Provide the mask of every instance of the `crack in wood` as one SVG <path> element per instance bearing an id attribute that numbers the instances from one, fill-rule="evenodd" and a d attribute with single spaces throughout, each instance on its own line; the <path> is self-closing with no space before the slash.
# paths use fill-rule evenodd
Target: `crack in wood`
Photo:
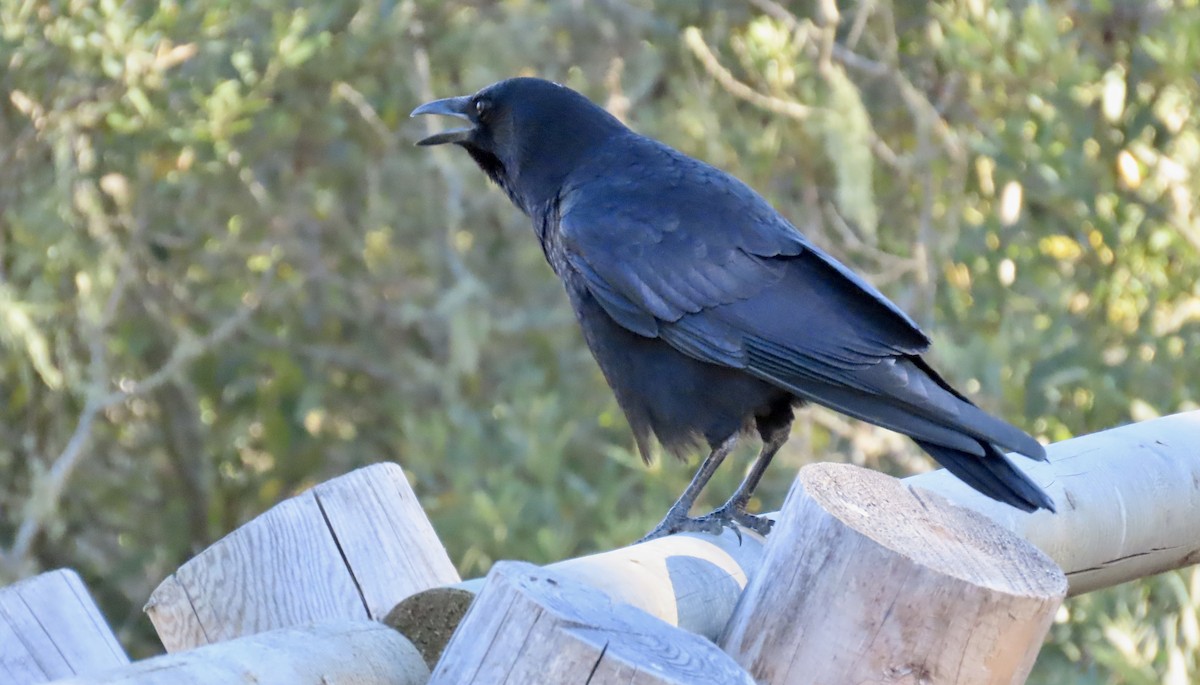
<path id="1" fill-rule="evenodd" d="M 1161 552 L 1178 549 L 1183 546 L 1178 545 L 1173 546 L 1169 546 L 1153 548 L 1147 551 L 1134 553 L 1119 557 L 1103 562 L 1099 565 L 1071 571 L 1066 573 L 1068 577 L 1081 574 L 1103 570 L 1115 564 Z"/>
<path id="2" fill-rule="evenodd" d="M 314 490 L 312 494 L 326 526 L 354 586 L 364 610 L 366 618 L 379 620 L 372 614 L 362 587 L 346 554 L 318 493 Z"/>
<path id="3" fill-rule="evenodd" d="M 606 640 L 588 676 L 584 682 L 584 685 L 590 685 L 592 682 L 600 665 L 604 658 L 609 646 L 609 642 Z"/>

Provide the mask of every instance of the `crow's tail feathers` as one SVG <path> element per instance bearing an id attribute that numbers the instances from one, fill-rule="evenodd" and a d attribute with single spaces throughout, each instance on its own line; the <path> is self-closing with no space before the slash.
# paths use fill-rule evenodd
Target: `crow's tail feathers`
<path id="1" fill-rule="evenodd" d="M 1027 512 L 1046 509 L 1052 512 L 1056 511 L 1054 503 L 1046 493 L 1002 453 L 989 443 L 981 441 L 985 452 L 984 457 L 920 440 L 915 441 L 951 473 L 975 489 L 991 498 Z"/>

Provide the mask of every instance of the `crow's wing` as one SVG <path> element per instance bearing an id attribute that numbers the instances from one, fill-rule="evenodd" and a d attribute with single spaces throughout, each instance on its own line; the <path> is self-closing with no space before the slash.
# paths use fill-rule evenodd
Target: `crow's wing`
<path id="1" fill-rule="evenodd" d="M 584 275 L 610 314 L 636 332 L 649 337 L 657 334 L 656 322 L 673 322 L 715 306 L 745 300 L 784 278 L 789 257 L 814 256 L 829 273 L 830 285 L 843 287 L 855 309 L 871 315 L 861 323 L 871 328 L 874 321 L 888 328 L 875 335 L 889 352 L 921 353 L 930 341 L 911 318 L 866 281 L 815 246 L 746 185 L 716 169 L 697 163 L 692 170 L 703 182 L 689 185 L 646 182 L 607 188 L 621 197 L 589 202 L 569 202 L 559 222 L 569 262 Z M 831 349 L 850 341 L 830 340 Z"/>
<path id="2" fill-rule="evenodd" d="M 898 355 L 918 355 L 928 349 L 929 339 L 906 314 L 865 281 L 817 248 L 742 182 L 696 162 L 688 181 L 656 182 L 653 177 L 622 185 L 609 180 L 567 199 L 558 223 L 566 261 L 584 278 L 591 292 L 618 323 L 646 337 L 663 337 L 700 359 L 742 368 L 747 363 L 748 343 L 755 339 L 811 361 L 809 371 L 823 377 L 840 369 L 868 366 Z"/>
<path id="3" fill-rule="evenodd" d="M 989 454 L 982 440 L 1041 459 L 1045 450 L 1028 435 L 978 409 L 937 376 L 919 357 L 930 341 L 914 322 L 879 292 L 808 241 L 751 190 L 723 173 L 704 185 L 621 188 L 619 200 L 569 202 L 559 220 L 565 257 L 609 315 L 625 328 L 647 337 L 658 337 L 696 359 L 740 369 L 844 413 L 908 434 L 920 441 L 978 457 Z"/>

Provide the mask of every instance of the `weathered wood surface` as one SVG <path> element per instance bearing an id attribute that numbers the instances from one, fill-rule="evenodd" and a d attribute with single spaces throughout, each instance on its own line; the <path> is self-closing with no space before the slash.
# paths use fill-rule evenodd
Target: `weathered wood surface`
<path id="1" fill-rule="evenodd" d="M 590 685 L 753 685 L 753 680 L 711 642 L 667 624 L 628 605 L 614 602 L 602 592 L 557 573 L 522 562 L 500 562 L 494 566 L 476 599 L 451 640 L 431 678 L 430 685 L 526 685 L 532 683 L 586 683 Z"/>
<path id="2" fill-rule="evenodd" d="M 1074 595 L 1197 563 L 1200 553 L 1200 410 L 1111 429 L 1049 445 L 1049 465 L 1014 456 L 1017 466 L 1030 472 L 1058 503 L 1059 513 L 1027 514 L 984 497 L 942 470 L 903 479 L 906 484 L 926 488 L 973 510 L 980 511 L 1049 554 L 1067 574 Z M 606 592 L 687 630 L 715 639 L 763 553 L 762 539 L 747 533 L 741 546 L 728 530 L 719 539 L 706 535 L 679 535 L 549 565 L 564 570 Z M 423 611 L 433 614 L 439 601 L 447 602 L 443 613 L 461 615 L 461 596 L 448 595 L 426 598 Z M 479 579 L 459 584 L 463 590 L 478 591 Z"/>
<path id="3" fill-rule="evenodd" d="M 41 574 L 0 589 L 0 683 L 7 685 L 34 685 L 74 675 L 92 672 L 128 663 L 128 659 L 78 575 L 73 570 L 61 569 Z"/>
<path id="4" fill-rule="evenodd" d="M 1067 588 L 1066 578 L 1050 558 L 1034 546 L 980 514 L 878 472 L 849 465 L 828 463 L 805 466 L 794 484 L 759 569 L 742 595 L 719 644 L 762 684 L 919 683 L 957 685 L 1007 685 L 1024 683 Z"/>
<path id="5" fill-rule="evenodd" d="M 278 628 L 339 619 L 382 619 L 402 598 L 428 588 L 459 582 L 459 577 L 402 472 L 395 463 L 379 463 L 341 476 L 285 501 L 231 533 L 179 568 L 156 589 L 145 608 L 168 651 L 176 651 Z"/>
<path id="6" fill-rule="evenodd" d="M 906 479 L 909 484 L 929 489 L 986 515 L 1029 540 L 1052 557 L 1067 572 L 1072 596 L 1200 562 L 1200 411 L 1192 411 L 1102 431 L 1048 446 L 1049 464 L 1017 458 L 1018 465 L 1043 486 L 1058 505 L 1058 513 L 1025 514 L 978 494 L 942 470 Z"/>
<path id="7" fill-rule="evenodd" d="M 427 682 L 429 671 L 416 648 L 403 636 L 382 624 L 371 621 L 338 621 L 327 623 L 269 631 L 192 650 L 153 658 L 91 676 L 56 681 L 55 685 L 227 685 L 233 683 L 265 685 L 422 685 Z"/>

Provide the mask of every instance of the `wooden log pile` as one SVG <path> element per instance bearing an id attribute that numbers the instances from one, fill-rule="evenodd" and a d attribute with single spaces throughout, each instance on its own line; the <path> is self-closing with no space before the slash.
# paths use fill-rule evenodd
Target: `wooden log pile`
<path id="1" fill-rule="evenodd" d="M 496 683 L 965 683 L 1023 683 L 1062 598 L 1200 561 L 1200 412 L 1190 412 L 1050 445 L 1050 463 L 1029 470 L 1059 504 L 1060 514 L 1025 514 L 994 504 L 939 472 L 901 480 L 837 463 L 802 468 L 770 536 L 683 534 L 540 567 L 518 562 L 498 562 L 486 578 L 462 582 L 398 465 L 379 464 L 347 474 L 282 503 L 218 541 L 163 581 L 145 607 L 169 655 L 130 664 L 79 578 L 68 570 L 50 572 L 0 590 L 0 683 L 191 684 L 226 682 L 484 685 Z"/>

